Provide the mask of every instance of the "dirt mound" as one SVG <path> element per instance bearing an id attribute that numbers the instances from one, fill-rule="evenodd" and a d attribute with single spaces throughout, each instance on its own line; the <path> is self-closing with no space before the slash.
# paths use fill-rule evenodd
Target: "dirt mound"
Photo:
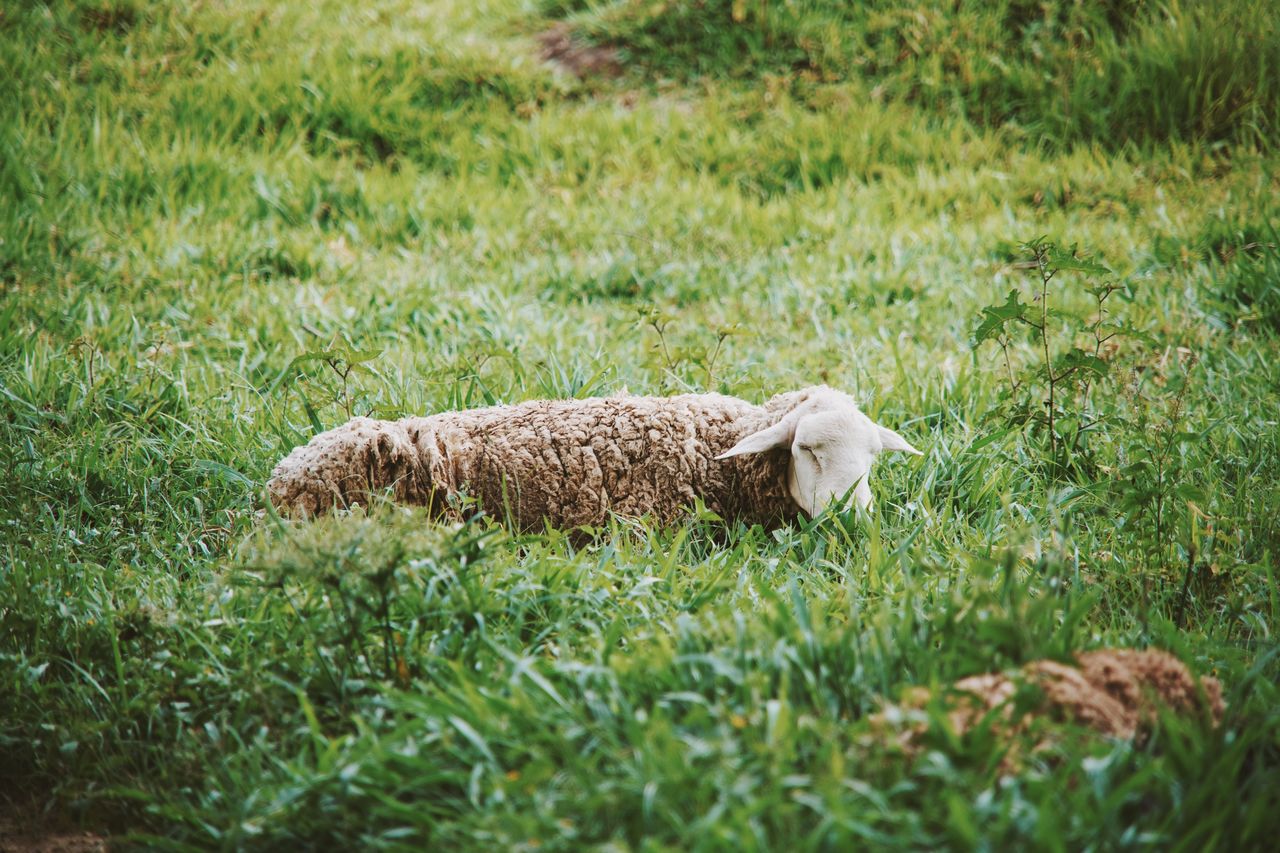
<path id="1" fill-rule="evenodd" d="M 575 38 L 571 27 L 562 22 L 537 35 L 541 59 L 559 66 L 580 78 L 593 75 L 608 77 L 616 77 L 622 74 L 623 69 L 617 48 L 586 44 Z"/>
<path id="2" fill-rule="evenodd" d="M 104 838 L 87 832 L 40 834 L 7 835 L 0 831 L 0 853 L 103 853 L 109 849 Z"/>
<path id="3" fill-rule="evenodd" d="M 21 808 L 0 798 L 0 853 L 105 853 L 109 848 L 107 841 L 101 836 L 86 831 L 65 827 L 44 818 L 35 806 Z"/>
<path id="4" fill-rule="evenodd" d="M 994 728 L 1007 736 L 1020 733 L 1041 719 L 1084 725 L 1104 735 L 1125 739 L 1144 740 L 1161 709 L 1219 724 L 1224 710 L 1221 684 L 1213 677 L 1196 678 L 1181 661 L 1164 651 L 1114 649 L 1078 654 L 1075 667 L 1050 660 L 1034 661 L 1013 674 L 993 673 L 967 677 L 953 684 L 944 698 L 950 725 L 957 734 L 964 734 L 996 713 Z M 927 690 L 917 689 L 908 694 L 900 706 L 887 706 L 876 718 L 881 725 L 906 724 L 900 741 L 907 749 L 929 726 L 923 710 L 933 697 Z M 1029 686 L 1038 689 L 1040 697 L 1031 711 L 1015 719 L 1014 712 L 1019 691 Z"/>

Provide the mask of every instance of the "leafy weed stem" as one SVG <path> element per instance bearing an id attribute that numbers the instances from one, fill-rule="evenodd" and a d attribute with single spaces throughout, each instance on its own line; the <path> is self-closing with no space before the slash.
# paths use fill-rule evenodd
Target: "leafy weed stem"
<path id="1" fill-rule="evenodd" d="M 1047 422 L 1050 444 L 1050 460 L 1057 460 L 1057 437 L 1055 427 L 1055 396 L 1057 383 L 1064 377 L 1059 373 L 1055 373 L 1051 356 L 1048 327 L 1049 310 L 1048 305 L 1049 282 L 1053 279 L 1057 271 L 1049 265 L 1049 251 L 1047 245 L 1040 240 L 1032 244 L 1036 266 L 1041 279 L 1041 320 L 1039 325 L 1032 324 L 1038 331 L 1043 349 L 1047 388 Z"/>

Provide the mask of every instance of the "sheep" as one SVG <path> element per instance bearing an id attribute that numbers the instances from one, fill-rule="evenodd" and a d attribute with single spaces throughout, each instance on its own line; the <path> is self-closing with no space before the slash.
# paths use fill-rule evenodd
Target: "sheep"
<path id="1" fill-rule="evenodd" d="M 372 495 L 387 492 L 399 503 L 426 506 L 434 516 L 454 512 L 452 498 L 465 492 L 488 514 L 511 519 L 519 529 L 599 527 L 613 515 L 648 518 L 668 526 L 699 499 L 720 518 L 777 528 L 803 513 L 813 517 L 852 488 L 857 504 L 869 511 L 873 499 L 867 481 L 874 458 L 886 449 L 920 455 L 900 434 L 872 422 L 848 395 L 822 385 L 776 396 L 761 406 L 720 394 L 688 394 L 668 398 L 628 396 L 530 402 L 387 421 L 358 417 L 299 446 L 275 467 L 268 483 L 269 499 L 283 514 L 307 518 L 337 507 L 367 503 Z"/>

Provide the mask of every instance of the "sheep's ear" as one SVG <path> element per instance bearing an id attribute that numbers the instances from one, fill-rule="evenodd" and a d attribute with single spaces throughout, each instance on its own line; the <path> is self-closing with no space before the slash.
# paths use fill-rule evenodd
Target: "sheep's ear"
<path id="1" fill-rule="evenodd" d="M 916 455 L 923 455 L 920 451 L 915 448 L 896 432 L 883 426 L 877 425 L 877 429 L 879 433 L 882 443 L 882 450 L 887 451 L 901 451 Z"/>
<path id="2" fill-rule="evenodd" d="M 785 419 L 775 425 L 748 435 L 727 451 L 719 455 L 715 459 L 723 459 L 746 454 L 762 452 L 773 449 L 790 447 L 794 436 L 794 423 Z"/>

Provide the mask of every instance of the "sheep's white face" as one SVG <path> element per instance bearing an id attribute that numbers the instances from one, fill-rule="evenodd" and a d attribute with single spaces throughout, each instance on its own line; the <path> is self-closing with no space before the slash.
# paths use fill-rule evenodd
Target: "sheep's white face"
<path id="1" fill-rule="evenodd" d="M 718 459 L 788 447 L 792 456 L 788 472 L 788 489 L 792 497 L 807 514 L 814 516 L 852 490 L 855 500 L 863 509 L 870 509 L 872 498 L 868 480 L 875 457 L 884 450 L 897 450 L 919 455 L 918 451 L 895 432 L 872 422 L 846 395 L 832 391 L 815 396 L 785 416 L 778 424 L 747 436 Z"/>

